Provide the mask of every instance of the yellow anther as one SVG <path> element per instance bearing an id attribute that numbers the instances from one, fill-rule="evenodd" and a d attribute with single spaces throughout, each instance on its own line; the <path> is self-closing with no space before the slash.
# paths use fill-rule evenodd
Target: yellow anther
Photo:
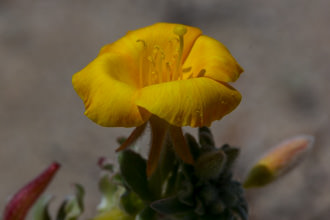
<path id="1" fill-rule="evenodd" d="M 137 43 L 141 42 L 142 43 L 144 48 L 147 46 L 145 41 L 140 39 L 139 39 L 135 42 L 139 42 Z"/>
<path id="2" fill-rule="evenodd" d="M 205 74 L 206 70 L 205 69 L 201 69 L 197 76 L 198 77 L 203 77 Z"/>
<path id="3" fill-rule="evenodd" d="M 190 72 L 192 68 L 193 67 L 186 67 L 188 68 L 183 68 L 182 71 L 184 73 Z"/>

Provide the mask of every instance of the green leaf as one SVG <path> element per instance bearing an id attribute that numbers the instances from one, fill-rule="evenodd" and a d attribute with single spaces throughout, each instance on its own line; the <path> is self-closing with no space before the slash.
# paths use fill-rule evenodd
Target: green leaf
<path id="1" fill-rule="evenodd" d="M 126 191 L 121 197 L 121 198 L 120 202 L 123 209 L 130 215 L 135 215 L 145 207 L 145 205 L 143 201 L 132 191 Z"/>
<path id="2" fill-rule="evenodd" d="M 144 159 L 138 154 L 130 150 L 125 150 L 120 153 L 120 161 L 119 159 L 120 167 L 120 171 L 122 176 L 124 180 L 131 189 L 143 200 L 150 200 L 152 196 L 149 190 L 148 186 L 148 182 L 146 172 L 146 160 Z"/>
<path id="3" fill-rule="evenodd" d="M 97 208 L 100 213 L 106 212 L 119 205 L 119 201 L 120 197 L 124 192 L 125 190 L 123 186 L 118 185 L 117 175 L 112 176 L 111 180 L 108 174 L 104 174 L 101 178 L 99 182 L 99 188 L 102 195 L 101 202 L 98 206 Z"/>
<path id="4" fill-rule="evenodd" d="M 150 206 L 156 211 L 162 214 L 167 215 L 171 215 L 183 213 L 188 211 L 191 210 L 192 207 L 184 204 L 180 202 L 178 198 L 175 196 L 176 197 L 171 197 L 164 199 L 158 200 L 152 203 L 151 204 Z"/>
<path id="5" fill-rule="evenodd" d="M 38 200 L 34 205 L 32 208 L 31 212 L 34 220 L 51 220 L 48 210 L 49 204 L 53 197 L 49 195 L 45 195 L 38 199 Z"/>
<path id="6" fill-rule="evenodd" d="M 84 209 L 83 202 L 84 194 L 85 194 L 84 190 L 82 186 L 78 184 L 75 185 L 76 190 L 76 194 L 73 196 L 67 198 L 62 204 L 60 208 L 56 219 L 59 220 L 77 220 L 79 216 L 83 213 Z"/>

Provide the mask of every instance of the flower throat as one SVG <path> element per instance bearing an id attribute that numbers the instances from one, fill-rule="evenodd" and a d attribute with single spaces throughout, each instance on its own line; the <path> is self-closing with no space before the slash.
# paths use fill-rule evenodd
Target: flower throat
<path id="1" fill-rule="evenodd" d="M 186 68 L 182 68 L 182 60 L 184 45 L 184 36 L 187 32 L 187 28 L 182 25 L 178 25 L 174 27 L 173 32 L 176 36 L 168 41 L 166 45 L 149 45 L 143 40 L 140 39 L 136 42 L 142 45 L 142 50 L 139 62 L 139 87 L 143 87 L 154 84 L 191 78 L 192 73 L 189 74 L 191 67 Z M 205 71 L 203 69 L 202 73 L 203 75 Z"/>

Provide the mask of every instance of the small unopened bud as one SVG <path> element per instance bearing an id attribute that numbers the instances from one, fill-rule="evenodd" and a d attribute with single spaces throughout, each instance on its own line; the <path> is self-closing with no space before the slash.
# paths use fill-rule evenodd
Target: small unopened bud
<path id="1" fill-rule="evenodd" d="M 58 163 L 53 163 L 44 171 L 38 176 L 16 193 L 12 199 L 10 200 L 5 209 L 3 217 L 3 220 L 23 220 L 31 207 L 39 197 L 49 184 L 53 177 L 56 173 L 60 166 Z"/>
<path id="2" fill-rule="evenodd" d="M 244 188 L 262 187 L 272 182 L 282 175 L 286 173 L 294 167 L 305 158 L 306 153 L 311 149 L 314 141 L 314 137 L 306 135 L 301 135 L 286 140 L 281 143 L 268 153 L 260 160 L 257 163 L 250 171 L 244 183 Z"/>
<path id="3" fill-rule="evenodd" d="M 225 153 L 221 150 L 217 150 L 219 151 L 209 152 L 204 154 L 200 156 L 196 162 L 195 167 L 195 172 L 198 177 L 205 180 L 210 179 L 215 179 L 219 177 L 219 176 L 222 172 L 226 162 L 226 157 Z"/>

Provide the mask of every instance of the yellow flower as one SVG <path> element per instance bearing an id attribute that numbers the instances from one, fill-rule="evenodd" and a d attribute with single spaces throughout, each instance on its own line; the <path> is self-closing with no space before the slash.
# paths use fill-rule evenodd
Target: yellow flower
<path id="1" fill-rule="evenodd" d="M 184 25 L 165 23 L 157 23 L 153 25 L 129 32 L 119 40 L 103 47 L 96 59 L 79 72 L 74 75 L 72 80 L 74 88 L 84 102 L 87 117 L 100 125 L 105 126 L 137 127 L 125 143 L 118 149 L 121 150 L 137 139 L 143 132 L 147 122 L 150 121 L 153 135 L 152 144 L 148 164 L 149 175 L 156 166 L 161 146 L 168 130 L 174 142 L 174 147 L 178 155 L 188 163 L 192 163 L 192 158 L 183 138 L 181 127 L 186 126 L 196 127 L 205 126 L 210 126 L 214 120 L 218 120 L 235 109 L 241 99 L 240 93 L 228 84 L 236 80 L 243 70 L 223 45 L 214 39 L 202 34 L 200 29 Z"/>

